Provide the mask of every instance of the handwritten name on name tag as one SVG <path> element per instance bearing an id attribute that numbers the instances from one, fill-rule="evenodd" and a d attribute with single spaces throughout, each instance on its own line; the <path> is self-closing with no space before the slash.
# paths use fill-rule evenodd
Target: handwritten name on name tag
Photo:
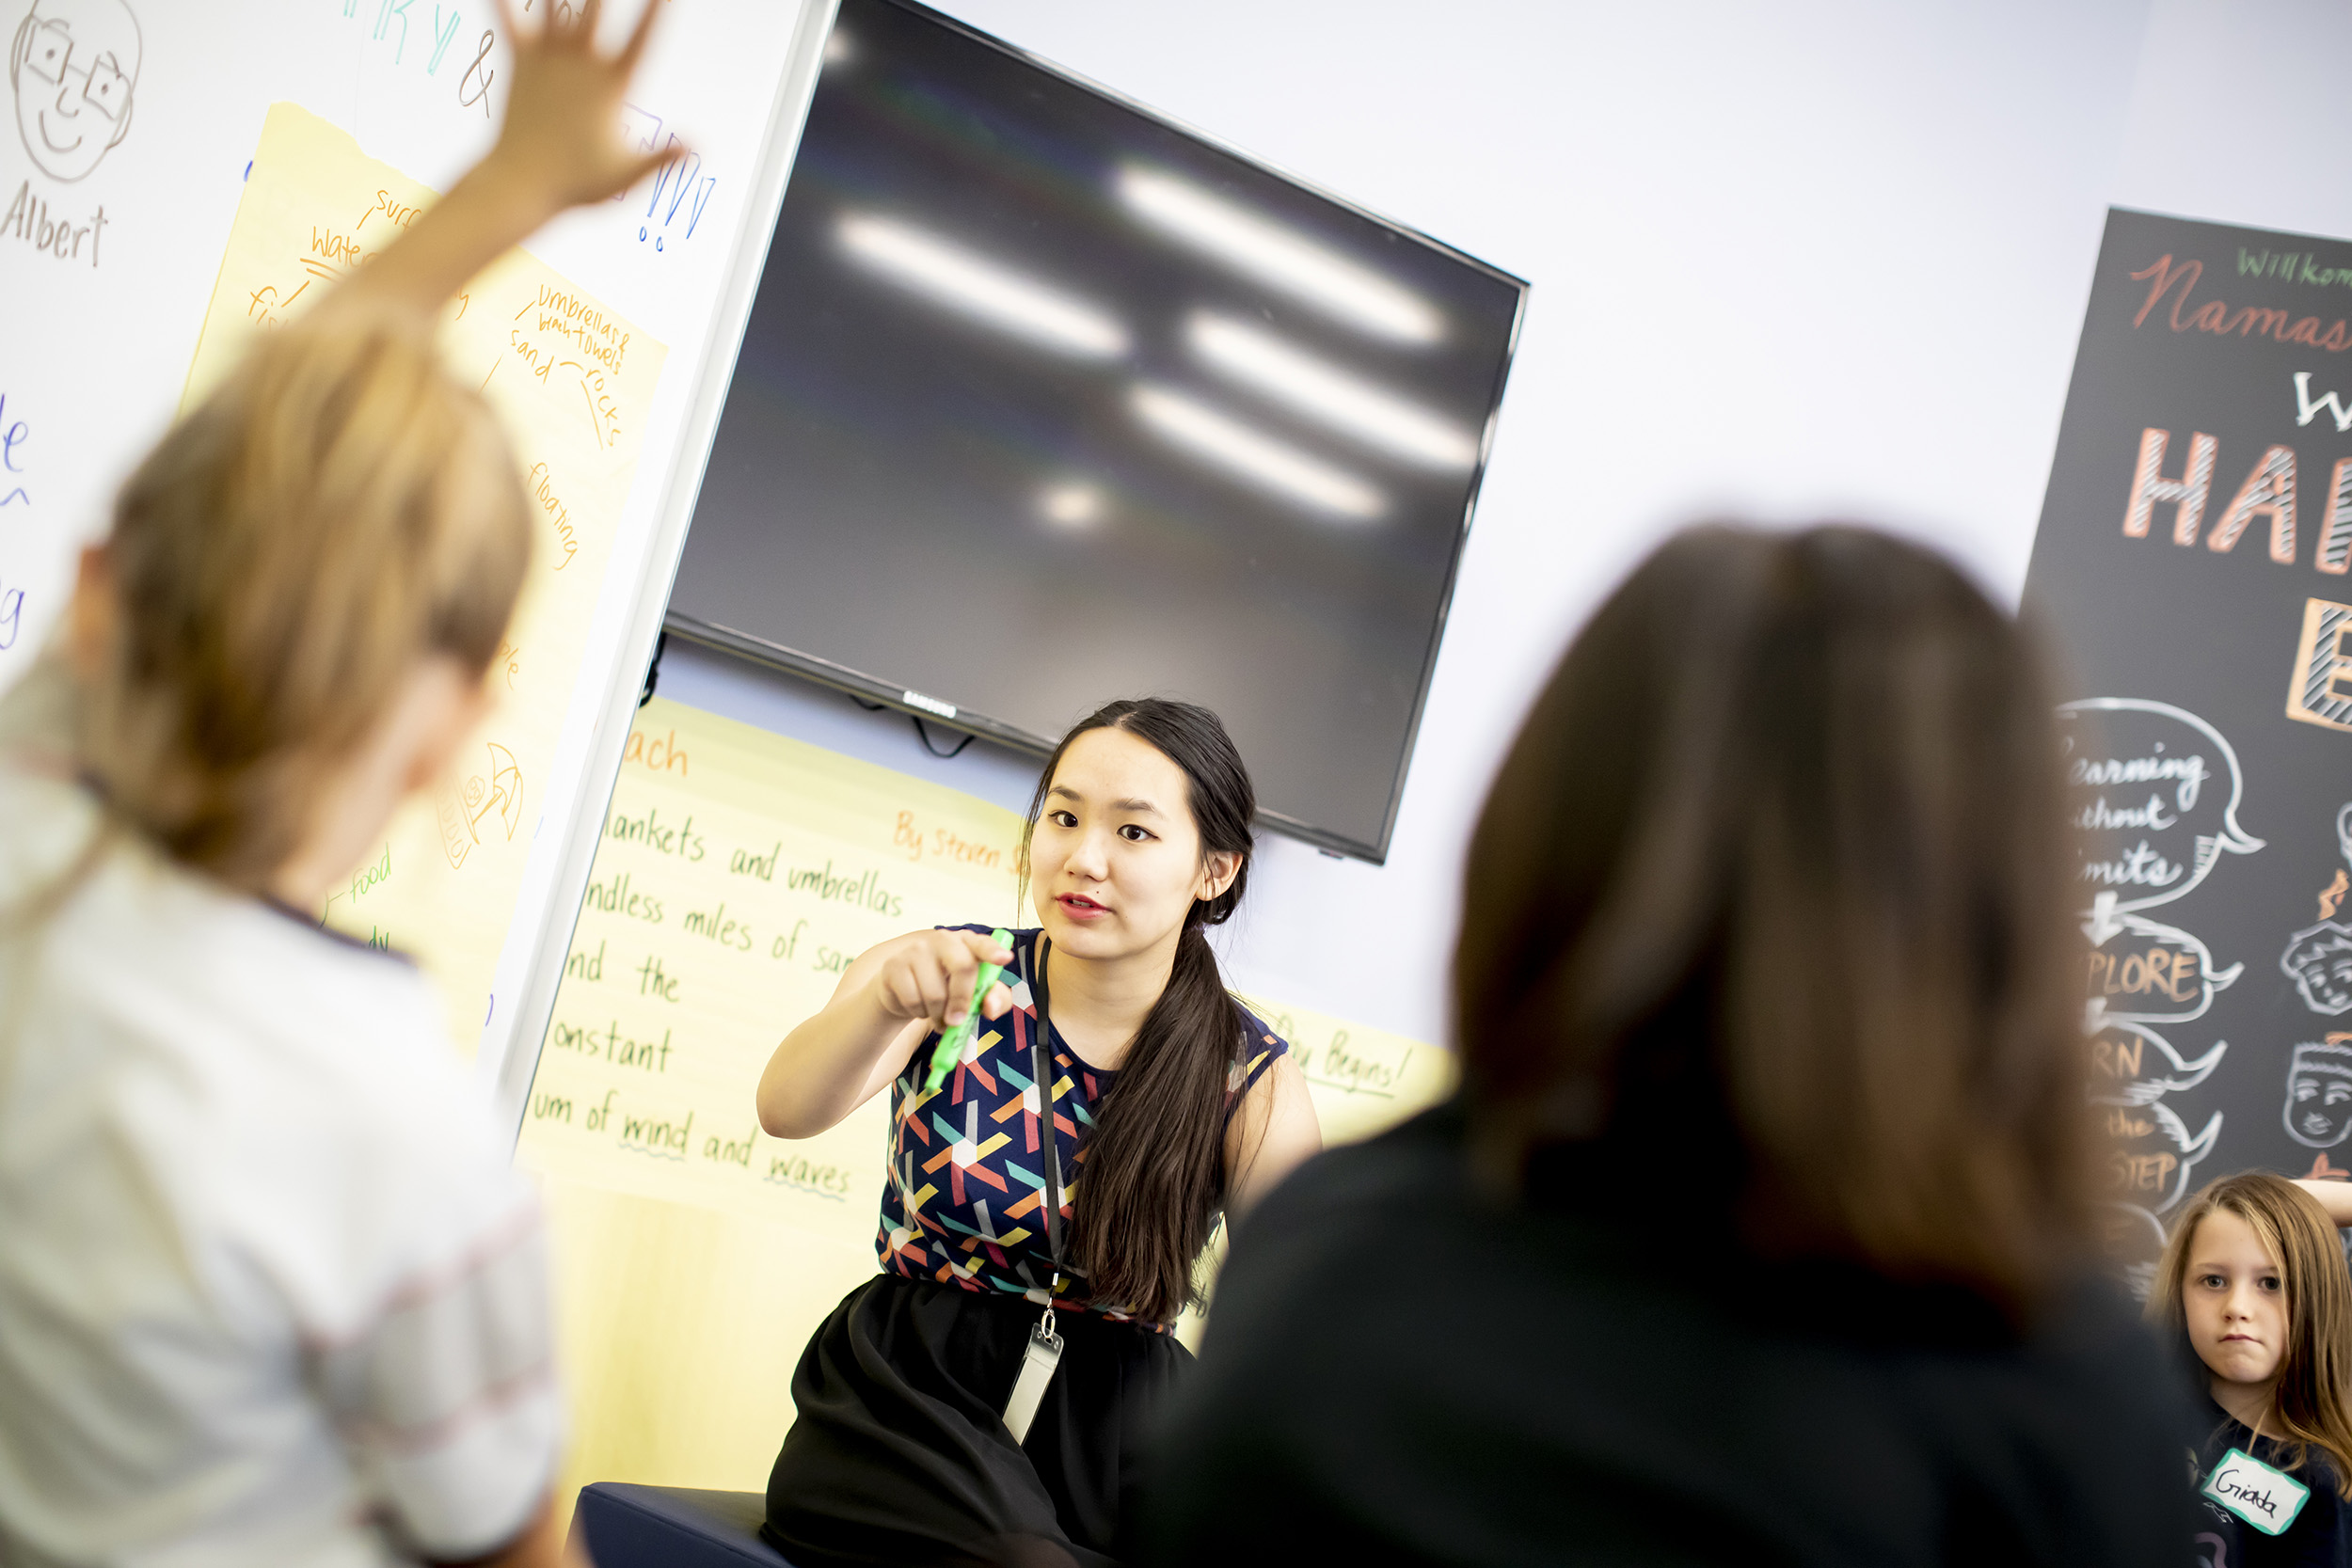
<path id="1" fill-rule="evenodd" d="M 2233 1447 L 2212 1471 L 2201 1489 L 2202 1494 L 2266 1534 L 2281 1534 L 2295 1520 L 2309 1497 L 2309 1488 L 2282 1472 Z"/>

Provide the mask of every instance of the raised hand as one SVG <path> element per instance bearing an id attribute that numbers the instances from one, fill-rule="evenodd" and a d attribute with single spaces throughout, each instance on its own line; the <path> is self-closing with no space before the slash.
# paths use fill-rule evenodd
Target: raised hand
<path id="1" fill-rule="evenodd" d="M 624 97 L 665 0 L 645 0 L 644 11 L 625 44 L 614 55 L 600 54 L 594 40 L 602 0 L 585 0 L 576 7 L 560 0 L 532 0 L 539 20 L 528 24 L 516 15 L 513 0 L 498 0 L 501 24 L 513 49 L 512 78 L 501 136 L 483 166 L 516 195 L 545 205 L 547 214 L 612 197 L 683 153 L 681 147 L 644 155 L 624 145 L 619 131 Z"/>
<path id="2" fill-rule="evenodd" d="M 527 26 L 516 20 L 511 0 L 499 0 L 502 24 L 515 51 L 504 122 L 493 150 L 397 241 L 330 294 L 321 312 L 388 309 L 430 317 L 477 272 L 566 208 L 603 200 L 683 153 L 681 147 L 644 156 L 625 146 L 619 130 L 623 99 L 665 0 L 650 0 L 626 44 L 615 54 L 599 54 L 593 38 L 601 0 L 585 0 L 576 8 L 561 0 L 531 0 L 540 18 Z"/>

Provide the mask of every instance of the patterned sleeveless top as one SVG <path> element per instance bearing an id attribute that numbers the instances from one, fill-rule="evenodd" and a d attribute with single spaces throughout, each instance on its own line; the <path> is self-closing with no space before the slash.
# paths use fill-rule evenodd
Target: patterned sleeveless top
<path id="1" fill-rule="evenodd" d="M 1028 980 L 1034 975 L 1039 930 L 1024 929 L 1013 935 L 1014 960 L 1002 975 L 1013 1003 L 1003 1018 L 981 1021 L 960 1063 L 932 1096 L 920 1093 L 938 1035 L 929 1034 L 892 1089 L 888 1171 L 882 1198 L 878 1255 L 885 1271 L 983 1293 L 1016 1294 L 1043 1306 L 1055 1277 L 1050 1243 L 1041 1218 L 1044 1175 L 1041 1120 L 1044 1098 L 1033 1079 L 1036 1006 Z M 1055 1072 L 1055 1134 L 1061 1157 L 1061 1224 L 1066 1227 L 1084 1196 L 1083 1170 L 1095 1108 L 1115 1084 L 1117 1072 L 1089 1067 L 1050 1027 L 1047 1051 Z M 1224 1107 L 1229 1119 L 1243 1096 L 1290 1048 L 1245 1007 Z M 1120 1305 L 1090 1301 L 1083 1278 L 1072 1275 L 1065 1227 L 1065 1275 L 1055 1306 L 1139 1323 Z M 987 927 L 946 927 L 988 933 Z"/>

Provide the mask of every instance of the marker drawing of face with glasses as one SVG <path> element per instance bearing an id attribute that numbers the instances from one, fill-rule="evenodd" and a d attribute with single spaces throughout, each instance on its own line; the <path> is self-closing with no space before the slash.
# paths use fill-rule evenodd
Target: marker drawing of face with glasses
<path id="1" fill-rule="evenodd" d="M 10 76 L 20 134 L 28 154 L 43 172 L 69 183 L 86 177 L 130 129 L 134 90 L 140 64 L 141 41 L 135 18 L 122 0 L 37 0 L 15 32 L 10 55 Z"/>

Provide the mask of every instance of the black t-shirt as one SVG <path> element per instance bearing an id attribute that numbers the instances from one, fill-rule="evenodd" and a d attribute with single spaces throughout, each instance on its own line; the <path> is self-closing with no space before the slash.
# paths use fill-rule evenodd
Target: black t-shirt
<path id="1" fill-rule="evenodd" d="M 1466 1179 L 1460 1113 L 1449 1106 L 1305 1165 L 1239 1227 L 1200 1363 L 1159 1435 L 1142 1533 L 1152 1564 L 1427 1563 L 2026 1564 L 2129 1568 L 2188 1562 L 2196 1517 L 2182 1486 L 2184 1449 L 2198 1432 L 2190 1405 L 2125 1300 L 2087 1280 L 2021 1339 L 1977 1298 L 1827 1264 L 1764 1264 L 1598 1151 L 1552 1162 L 1546 1188 L 1568 1196 L 1543 1208 L 1487 1200 Z"/>
<path id="2" fill-rule="evenodd" d="M 2296 1465 L 2287 1447 L 2267 1437 L 2257 1440 L 2249 1428 L 2208 1401 L 2208 1434 L 2197 1453 L 2195 1479 L 2203 1517 L 2196 1528 L 2200 1562 L 2210 1568 L 2345 1568 L 2352 1563 L 2352 1526 L 2333 1465 L 2324 1452 L 2306 1447 Z M 2284 1531 L 2274 1535 L 2249 1524 L 2204 1492 L 2233 1449 L 2282 1472 L 2310 1489 L 2308 1497 Z M 2276 1497 L 2276 1487 L 2254 1481 L 2243 1488 Z"/>

